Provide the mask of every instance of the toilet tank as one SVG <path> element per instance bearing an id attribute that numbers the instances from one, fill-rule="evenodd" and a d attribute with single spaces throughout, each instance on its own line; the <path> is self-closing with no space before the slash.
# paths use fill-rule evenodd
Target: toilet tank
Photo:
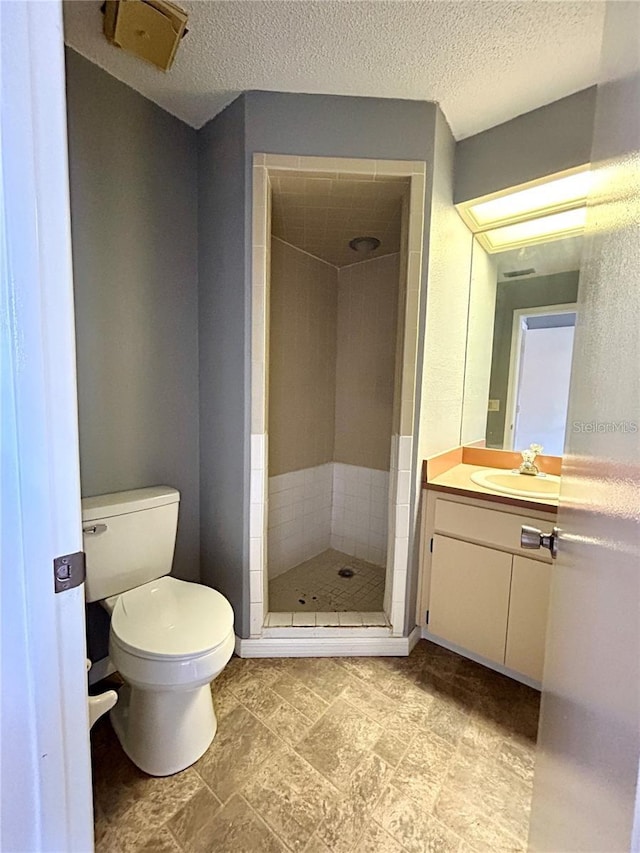
<path id="1" fill-rule="evenodd" d="M 175 545 L 180 495 L 176 489 L 166 486 L 157 486 L 82 499 L 83 540 L 86 557 L 86 602 L 99 601 L 149 582 L 167 574 L 171 571 Z"/>

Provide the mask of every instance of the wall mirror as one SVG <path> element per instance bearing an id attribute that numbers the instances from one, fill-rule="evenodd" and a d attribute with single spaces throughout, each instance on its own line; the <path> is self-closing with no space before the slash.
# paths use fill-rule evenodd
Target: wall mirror
<path id="1" fill-rule="evenodd" d="M 573 236 L 500 251 L 487 251 L 476 235 L 473 248 L 467 338 L 461 444 L 519 451 L 534 443 L 543 445 L 545 454 L 562 456 L 564 443 L 582 241 L 582 236 Z"/>

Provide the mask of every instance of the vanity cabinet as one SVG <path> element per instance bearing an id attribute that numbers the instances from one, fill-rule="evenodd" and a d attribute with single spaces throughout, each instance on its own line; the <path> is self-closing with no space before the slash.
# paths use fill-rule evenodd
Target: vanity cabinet
<path id="1" fill-rule="evenodd" d="M 519 514 L 516 506 L 504 511 L 483 506 L 481 501 L 436 497 L 427 490 L 423 507 L 423 541 L 419 606 L 427 633 L 464 653 L 521 675 L 529 682 L 539 682 L 542 677 L 548 604 L 552 570 L 550 557 L 544 552 L 523 551 L 520 545 L 520 531 L 523 524 L 546 528 L 554 525 L 554 515 L 549 513 Z"/>

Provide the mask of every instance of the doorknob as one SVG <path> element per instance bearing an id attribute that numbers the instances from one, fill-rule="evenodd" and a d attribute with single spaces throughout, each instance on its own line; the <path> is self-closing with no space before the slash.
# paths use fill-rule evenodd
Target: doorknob
<path id="1" fill-rule="evenodd" d="M 553 559 L 557 557 L 558 541 L 560 530 L 558 527 L 554 527 L 551 533 L 547 534 L 543 533 L 540 529 L 526 525 L 521 526 L 521 533 L 520 544 L 523 549 L 534 549 L 547 548 L 550 552 Z"/>

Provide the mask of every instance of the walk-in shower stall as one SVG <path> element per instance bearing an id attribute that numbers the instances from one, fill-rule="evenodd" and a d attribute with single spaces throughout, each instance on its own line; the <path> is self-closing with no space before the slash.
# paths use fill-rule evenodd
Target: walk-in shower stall
<path id="1" fill-rule="evenodd" d="M 387 545 L 389 477 L 398 311 L 401 200 L 406 183 L 281 177 L 273 180 L 268 389 L 269 476 L 268 561 L 270 611 L 297 611 L 382 613 Z M 348 243 L 364 236 L 352 249 Z"/>
<path id="2" fill-rule="evenodd" d="M 253 589 L 260 592 L 263 622 L 268 627 L 316 627 L 375 626 L 392 630 L 393 618 L 401 622 L 399 597 L 404 608 L 409 539 L 415 364 L 421 247 L 410 250 L 411 215 L 420 217 L 415 242 L 421 241 L 424 177 L 412 163 L 384 170 L 384 161 L 322 161 L 313 169 L 283 165 L 281 157 L 259 155 L 265 159 L 254 171 L 254 182 L 263 179 L 263 198 L 254 184 L 254 289 L 253 424 L 264 429 L 261 438 L 253 428 L 253 447 L 263 466 L 252 464 L 253 550 L 262 575 L 258 578 L 252 563 Z M 258 604 L 252 596 L 252 634 L 258 633 Z M 260 224 L 259 210 L 264 209 L 264 226 Z"/>

